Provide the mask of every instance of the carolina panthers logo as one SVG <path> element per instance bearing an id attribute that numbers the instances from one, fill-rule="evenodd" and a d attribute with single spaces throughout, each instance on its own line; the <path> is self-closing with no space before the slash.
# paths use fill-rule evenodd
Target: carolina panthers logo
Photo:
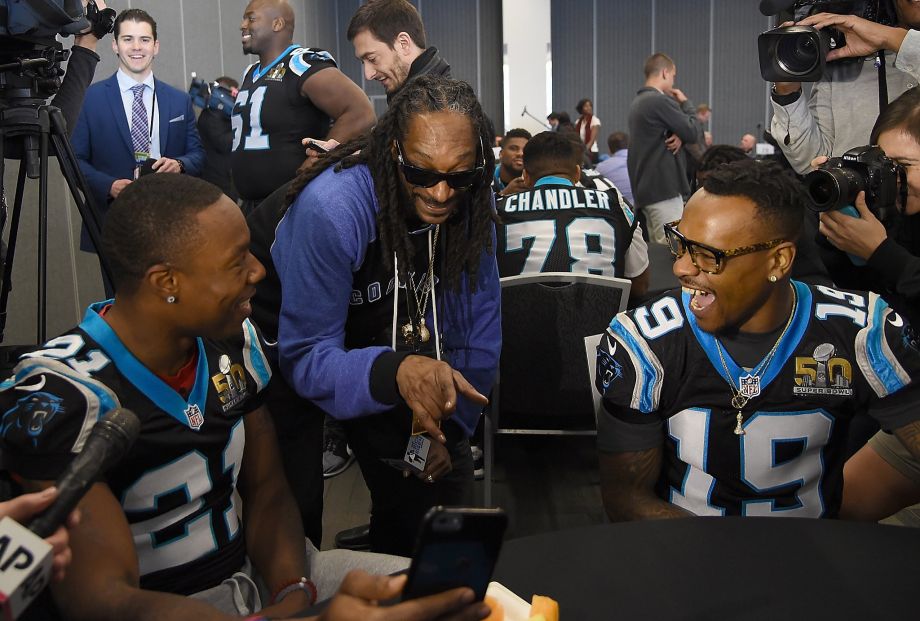
<path id="1" fill-rule="evenodd" d="M 623 377 L 622 365 L 612 356 L 616 349 L 615 341 L 611 352 L 604 351 L 602 346 L 598 348 L 597 359 L 597 365 L 599 378 L 605 392 L 614 381 Z"/>
<path id="2" fill-rule="evenodd" d="M 0 422 L 0 436 L 6 437 L 11 429 L 24 429 L 26 433 L 32 440 L 33 446 L 37 446 L 38 438 L 42 433 L 47 425 L 59 414 L 64 413 L 63 399 L 46 392 L 36 392 L 23 397 L 18 400 L 15 406 L 4 413 Z"/>

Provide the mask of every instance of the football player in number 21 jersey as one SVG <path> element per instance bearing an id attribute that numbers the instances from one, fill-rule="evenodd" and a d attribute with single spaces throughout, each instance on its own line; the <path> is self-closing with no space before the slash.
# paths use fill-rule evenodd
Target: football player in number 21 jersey
<path id="1" fill-rule="evenodd" d="M 103 235 L 103 250 L 110 260 L 118 294 L 114 300 L 90 306 L 79 326 L 22 356 L 13 377 L 0 385 L 0 431 L 5 465 L 29 490 L 56 479 L 82 446 L 96 421 L 111 409 L 122 406 L 136 412 L 142 431 L 131 450 L 92 487 L 80 504 L 84 520 L 72 533 L 73 569 L 52 593 L 67 618 L 115 619 L 142 618 L 213 618 L 216 610 L 200 602 L 174 597 L 217 589 L 243 567 L 248 557 L 273 591 L 302 576 L 307 560 L 296 506 L 280 470 L 272 425 L 260 397 L 271 377 L 257 330 L 247 318 L 255 285 L 265 271 L 248 251 L 248 230 L 237 206 L 213 185 L 186 175 L 150 175 L 129 186 L 112 206 Z M 311 602 L 302 591 L 285 597 L 268 613 L 288 616 Z"/>
<path id="2" fill-rule="evenodd" d="M 112 206 L 103 234 L 103 250 L 109 258 L 118 292 L 115 300 L 92 305 L 78 327 L 22 355 L 14 376 L 0 385 L 1 440 L 5 465 L 28 490 L 53 482 L 83 445 L 97 419 L 119 405 L 134 411 L 141 422 L 140 435 L 131 450 L 95 483 L 80 503 L 82 521 L 69 530 L 73 560 L 65 579 L 51 589 L 65 619 L 224 621 L 258 612 L 263 618 L 292 618 L 318 598 L 334 597 L 323 618 L 331 621 L 367 617 L 402 620 L 411 608 L 419 621 L 432 620 L 453 611 L 466 620 L 488 615 L 469 590 L 457 589 L 377 611 L 376 601 L 396 598 L 404 582 L 385 576 L 408 566 L 407 559 L 340 550 L 330 555 L 305 545 L 297 508 L 282 471 L 272 421 L 261 400 L 270 375 L 257 330 L 248 319 L 255 284 L 266 272 L 248 250 L 248 229 L 238 207 L 211 184 L 187 175 L 150 175 L 130 185 Z M 32 606 L 32 619 L 58 618 L 53 612 Z M 377 578 L 361 572 L 343 575 L 355 567 L 383 574 Z"/>
<path id="3" fill-rule="evenodd" d="M 712 174 L 686 205 L 682 220 L 665 228 L 683 290 L 672 291 L 644 306 L 616 315 L 598 347 L 596 388 L 601 391 L 606 412 L 598 422 L 603 499 L 612 520 L 708 515 L 836 517 L 841 500 L 843 462 L 849 420 L 866 412 L 900 439 L 915 456 L 920 456 L 920 391 L 914 378 L 920 377 L 920 346 L 916 332 L 876 294 L 809 286 L 789 278 L 804 207 L 797 183 L 770 164 L 747 160 L 727 165 Z"/>

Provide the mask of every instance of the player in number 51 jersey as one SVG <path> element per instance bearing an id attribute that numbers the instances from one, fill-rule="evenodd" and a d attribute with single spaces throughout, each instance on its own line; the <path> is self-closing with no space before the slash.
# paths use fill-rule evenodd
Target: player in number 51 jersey
<path id="1" fill-rule="evenodd" d="M 802 202 L 796 182 L 769 164 L 745 160 L 718 169 L 687 204 L 682 220 L 665 228 L 683 290 L 668 293 L 647 305 L 616 316 L 598 346 L 597 387 L 602 393 L 606 412 L 599 420 L 602 490 L 607 513 L 616 520 L 689 515 L 731 515 L 835 517 L 839 510 L 848 423 L 854 416 L 866 412 L 895 434 L 915 456 L 919 454 L 920 388 L 913 378 L 920 377 L 920 345 L 915 332 L 875 294 L 809 286 L 789 279 L 802 217 Z"/>
<path id="2" fill-rule="evenodd" d="M 373 125 L 375 117 L 370 101 L 360 88 L 337 69 L 334 59 L 327 51 L 293 44 L 294 12 L 287 0 L 252 0 L 245 9 L 241 25 L 241 41 L 244 53 L 258 55 L 259 61 L 245 70 L 231 117 L 234 132 L 231 159 L 234 179 L 246 213 L 283 184 L 293 179 L 306 158 L 304 139 L 330 139 L 342 143 L 355 138 Z"/>
<path id="3" fill-rule="evenodd" d="M 242 197 L 249 200 L 263 198 L 294 177 L 305 159 L 305 149 L 301 142 L 304 137 L 326 138 L 332 119 L 311 100 L 300 95 L 305 82 L 320 70 L 337 67 L 334 58 L 324 50 L 291 45 L 277 61 L 264 66 L 258 63 L 249 66 L 243 77 L 231 118 L 233 129 L 232 158 L 235 183 Z"/>

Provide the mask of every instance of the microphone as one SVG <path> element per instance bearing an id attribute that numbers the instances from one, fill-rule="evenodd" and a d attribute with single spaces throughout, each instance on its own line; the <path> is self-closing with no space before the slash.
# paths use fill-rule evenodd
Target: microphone
<path id="1" fill-rule="evenodd" d="M 52 546 L 43 539 L 56 531 L 101 473 L 108 469 L 123 457 L 133 444 L 139 434 L 140 420 L 128 409 L 118 408 L 108 413 L 94 425 L 83 447 L 57 480 L 58 496 L 50 506 L 31 521 L 27 529 L 8 516 L 0 520 L 0 618 L 4 621 L 16 619 L 48 585 L 51 579 L 53 559 Z"/>
<path id="2" fill-rule="evenodd" d="M 759 7 L 761 13 L 766 16 L 771 16 L 776 15 L 790 8 L 795 4 L 796 0 L 761 0 Z"/>
<path id="3" fill-rule="evenodd" d="M 525 105 L 522 111 L 521 115 L 522 117 L 526 115 L 527 114 L 527 110 L 526 105 Z"/>
<path id="4" fill-rule="evenodd" d="M 140 421 L 134 413 L 124 408 L 117 408 L 107 414 L 94 425 L 80 453 L 74 458 L 55 483 L 58 490 L 58 496 L 53 504 L 31 521 L 28 526 L 30 531 L 43 538 L 52 535 L 64 521 L 100 475 L 122 458 L 132 446 L 140 431 Z"/>

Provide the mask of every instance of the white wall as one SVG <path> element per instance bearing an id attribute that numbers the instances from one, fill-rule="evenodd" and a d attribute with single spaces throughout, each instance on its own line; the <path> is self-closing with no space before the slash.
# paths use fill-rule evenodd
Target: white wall
<path id="1" fill-rule="evenodd" d="M 550 0 L 502 0 L 504 54 L 505 106 L 505 129 L 521 127 L 535 133 L 547 128 L 530 117 L 520 115 L 525 106 L 528 112 L 542 120 L 550 113 L 547 107 L 547 91 L 552 73 L 547 71 L 547 60 L 550 48 L 551 35 L 550 22 Z"/>

